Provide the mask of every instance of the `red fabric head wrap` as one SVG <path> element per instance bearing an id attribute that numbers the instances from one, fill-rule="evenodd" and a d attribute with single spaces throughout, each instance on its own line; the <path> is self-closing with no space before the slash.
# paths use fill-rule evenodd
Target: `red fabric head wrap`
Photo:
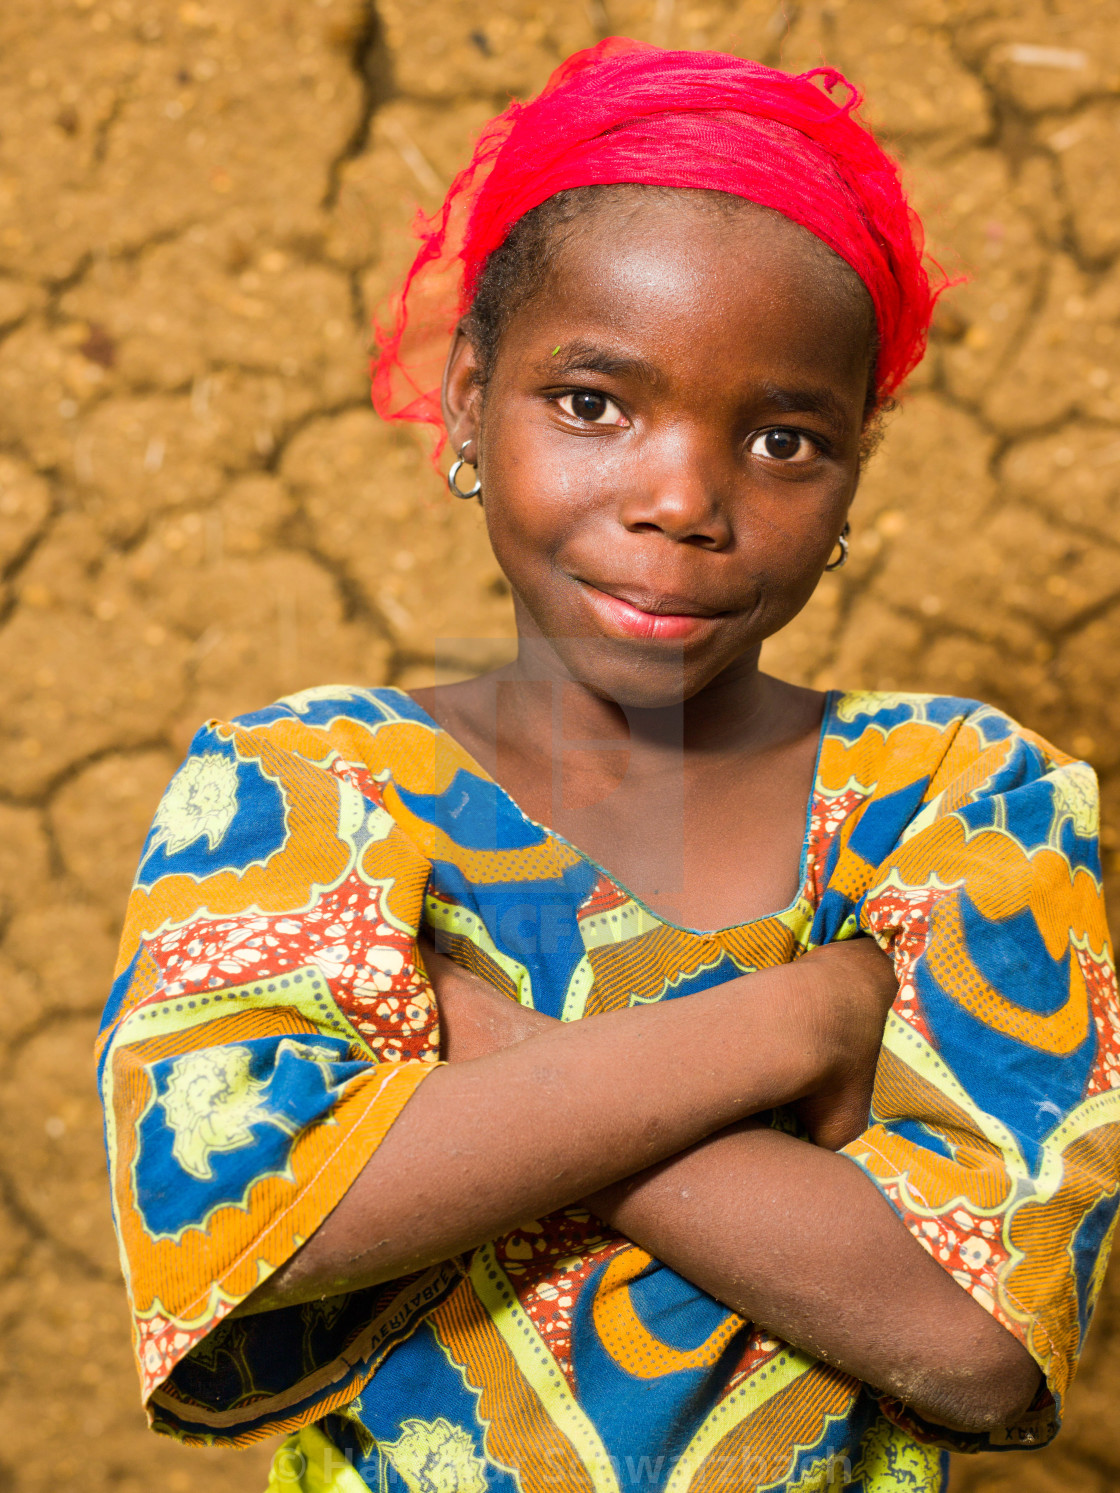
<path id="1" fill-rule="evenodd" d="M 449 336 L 470 305 L 484 262 L 522 216 L 558 192 L 585 185 L 629 183 L 719 190 L 773 209 L 811 231 L 852 267 L 871 294 L 878 325 L 877 399 L 888 399 L 922 357 L 936 295 L 923 264 L 921 225 L 907 202 L 895 164 L 854 116 L 861 95 L 839 72 L 825 67 L 796 77 L 725 54 L 666 50 L 621 38 L 611 38 L 563 62 L 538 97 L 526 104 L 516 102 L 484 128 L 470 164 L 455 178 L 442 209 L 414 226 L 422 243 L 384 327 L 378 324 L 372 402 L 384 418 L 428 422 L 441 429 L 439 387 Z M 838 87 L 848 92 L 842 103 L 831 96 Z"/>

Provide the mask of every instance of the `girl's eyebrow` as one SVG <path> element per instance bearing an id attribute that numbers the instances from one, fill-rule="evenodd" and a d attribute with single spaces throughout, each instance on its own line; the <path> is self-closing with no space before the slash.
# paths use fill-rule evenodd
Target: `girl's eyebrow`
<path id="1" fill-rule="evenodd" d="M 651 386 L 662 386 L 665 381 L 660 371 L 646 359 L 625 354 L 581 340 L 575 340 L 563 345 L 542 362 L 541 368 L 554 376 L 558 373 L 570 374 L 577 372 L 597 373 L 604 376 L 634 379 Z"/>
<path id="2" fill-rule="evenodd" d="M 810 413 L 820 415 L 840 431 L 848 424 L 850 411 L 843 401 L 828 387 L 806 388 L 790 388 L 768 383 L 759 388 L 759 404 L 775 407 L 781 414 L 799 414 Z"/>

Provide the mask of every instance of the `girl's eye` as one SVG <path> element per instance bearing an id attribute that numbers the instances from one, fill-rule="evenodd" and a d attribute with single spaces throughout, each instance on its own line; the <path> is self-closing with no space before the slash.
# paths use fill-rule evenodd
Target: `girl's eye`
<path id="1" fill-rule="evenodd" d="M 815 444 L 801 432 L 784 428 L 775 428 L 754 437 L 749 448 L 750 454 L 792 463 L 801 463 L 811 460 L 818 453 Z"/>
<path id="2" fill-rule="evenodd" d="M 568 414 L 585 423 L 616 425 L 623 425 L 625 421 L 618 406 L 606 396 L 595 391 L 583 390 L 563 395 L 558 401 L 561 408 Z"/>

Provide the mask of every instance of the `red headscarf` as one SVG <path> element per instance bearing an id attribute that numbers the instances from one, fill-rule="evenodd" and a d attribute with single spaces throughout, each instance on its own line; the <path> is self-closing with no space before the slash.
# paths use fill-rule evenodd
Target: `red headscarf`
<path id="1" fill-rule="evenodd" d="M 456 177 L 440 210 L 413 225 L 422 245 L 390 310 L 389 323 L 376 326 L 378 350 L 373 367 L 373 403 L 383 418 L 429 422 L 443 433 L 438 393 L 449 337 L 470 304 L 486 259 L 523 215 L 558 192 L 584 185 L 630 183 L 719 190 L 773 209 L 811 231 L 851 266 L 871 294 L 878 325 L 877 400 L 888 399 L 923 356 L 936 294 L 924 267 L 922 228 L 902 189 L 897 167 L 854 116 L 862 97 L 838 71 L 823 67 L 797 77 L 721 53 L 670 51 L 622 38 L 611 38 L 564 61 L 535 100 L 512 105 L 484 128 L 469 165 Z M 837 88 L 847 91 L 842 103 L 832 97 Z"/>

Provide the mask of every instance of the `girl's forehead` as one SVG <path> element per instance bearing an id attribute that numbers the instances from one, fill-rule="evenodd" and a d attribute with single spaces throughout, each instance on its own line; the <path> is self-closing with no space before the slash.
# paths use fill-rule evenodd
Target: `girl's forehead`
<path id="1" fill-rule="evenodd" d="M 760 277 L 775 295 L 797 290 L 804 294 L 840 301 L 866 318 L 873 318 L 872 300 L 858 275 L 813 233 L 777 212 L 724 194 L 669 189 L 648 193 L 637 187 L 618 197 L 606 190 L 600 203 L 571 223 L 550 257 L 552 279 L 562 281 L 567 295 L 578 282 L 589 285 L 597 278 L 642 292 L 673 281 L 682 286 L 696 278 L 710 297 L 733 294 L 737 286 L 754 294 Z"/>
<path id="2" fill-rule="evenodd" d="M 869 295 L 853 271 L 809 232 L 777 214 L 744 202 L 742 211 L 713 210 L 692 200 L 699 194 L 656 193 L 645 203 L 625 202 L 624 210 L 613 214 L 608 206 L 590 213 L 563 237 L 540 291 L 522 308 L 520 341 L 552 336 L 590 340 L 633 340 L 692 360 L 717 348 L 769 344 L 789 356 L 832 364 L 842 373 L 855 363 L 866 365 L 875 318 Z"/>

